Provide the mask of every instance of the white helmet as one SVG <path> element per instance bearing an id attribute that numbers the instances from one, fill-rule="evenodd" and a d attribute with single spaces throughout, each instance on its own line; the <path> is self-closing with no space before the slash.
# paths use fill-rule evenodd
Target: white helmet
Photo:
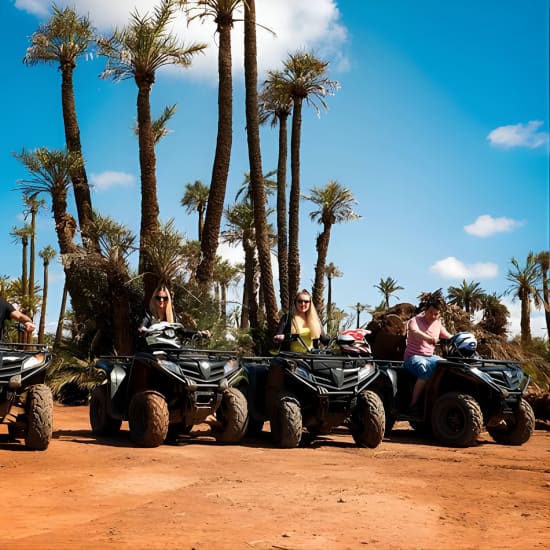
<path id="1" fill-rule="evenodd" d="M 449 355 L 454 356 L 467 357 L 471 357 L 475 355 L 477 348 L 477 341 L 474 335 L 469 332 L 459 332 L 451 337 L 450 342 Z"/>

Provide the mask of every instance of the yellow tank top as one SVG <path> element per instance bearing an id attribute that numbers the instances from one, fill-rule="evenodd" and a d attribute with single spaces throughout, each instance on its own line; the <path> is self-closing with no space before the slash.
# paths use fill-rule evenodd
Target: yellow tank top
<path id="1" fill-rule="evenodd" d="M 306 327 L 301 329 L 299 333 L 304 343 L 307 347 L 307 349 L 304 349 L 304 346 L 300 340 L 295 341 L 291 341 L 290 346 L 290 351 L 293 352 L 304 353 L 309 351 L 313 346 L 313 344 L 311 336 L 311 332 L 310 328 Z"/>

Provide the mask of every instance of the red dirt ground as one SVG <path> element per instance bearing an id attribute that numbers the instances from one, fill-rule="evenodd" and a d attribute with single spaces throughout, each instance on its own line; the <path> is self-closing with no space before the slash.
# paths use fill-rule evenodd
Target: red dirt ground
<path id="1" fill-rule="evenodd" d="M 197 549 L 325 549 L 478 549 L 550 549 L 550 432 L 546 425 L 536 431 L 530 441 L 518 448 L 497 445 L 484 433 L 478 446 L 465 449 L 444 448 L 419 438 L 403 423 L 374 450 L 357 448 L 346 429 L 318 439 L 306 447 L 286 450 L 272 448 L 267 430 L 262 438 L 236 446 L 219 446 L 209 434 L 207 425 L 200 426 L 178 444 L 149 449 L 137 448 L 129 441 L 126 423 L 119 438 L 97 438 L 90 432 L 87 407 L 54 406 L 54 436 L 49 448 L 43 452 L 26 451 L 20 443 L 7 443 L 7 430 L 0 426 L 0 494 L 3 502 L 0 518 L 0 549 Z"/>

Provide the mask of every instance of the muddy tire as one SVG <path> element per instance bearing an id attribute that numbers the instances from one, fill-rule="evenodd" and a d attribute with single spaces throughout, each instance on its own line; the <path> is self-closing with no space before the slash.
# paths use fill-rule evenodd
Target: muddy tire
<path id="1" fill-rule="evenodd" d="M 241 391 L 236 388 L 229 388 L 223 391 L 221 403 L 216 411 L 216 415 L 219 425 L 214 428 L 213 432 L 216 439 L 219 443 L 232 444 L 238 443 L 244 436 L 246 432 L 248 421 L 248 410 L 246 398 Z"/>
<path id="2" fill-rule="evenodd" d="M 52 435 L 53 398 L 50 388 L 44 384 L 37 384 L 32 386 L 28 390 L 26 407 L 27 421 L 27 427 L 25 437 L 25 444 L 27 448 L 34 450 L 45 450 L 49 445 Z"/>
<path id="3" fill-rule="evenodd" d="M 89 407 L 89 416 L 92 433 L 101 436 L 109 436 L 116 435 L 120 430 L 122 420 L 112 418 L 108 411 L 108 400 L 109 384 L 103 384 L 95 388 L 92 392 Z"/>
<path id="4" fill-rule="evenodd" d="M 487 430 L 493 439 L 498 443 L 509 445 L 521 445 L 529 440 L 533 432 L 535 424 L 535 416 L 532 407 L 525 399 L 521 398 L 519 404 L 518 408 L 513 415 L 506 416 L 499 425 L 493 426 L 487 425 Z"/>
<path id="5" fill-rule="evenodd" d="M 299 402 L 295 396 L 288 392 L 280 392 L 273 409 L 273 414 L 270 420 L 272 439 L 276 446 L 282 448 L 294 448 L 299 445 L 302 435 L 302 416 Z"/>
<path id="6" fill-rule="evenodd" d="M 156 447 L 162 444 L 166 438 L 168 432 L 169 420 L 169 413 L 166 401 L 162 395 L 153 391 L 146 391 L 135 394 L 131 399 L 129 408 L 128 419 L 131 439 L 137 445 L 143 447 Z"/>
<path id="7" fill-rule="evenodd" d="M 351 430 L 354 441 L 360 447 L 374 448 L 378 446 L 383 438 L 385 430 L 385 413 L 382 401 L 376 393 L 366 389 L 358 398 L 357 405 L 352 414 L 351 419 Z"/>
<path id="8" fill-rule="evenodd" d="M 435 402 L 432 411 L 432 424 L 433 434 L 439 442 L 447 446 L 458 447 L 467 447 L 475 444 L 483 428 L 483 416 L 479 405 L 475 399 L 469 395 L 456 392 L 449 392 L 439 397 Z"/>

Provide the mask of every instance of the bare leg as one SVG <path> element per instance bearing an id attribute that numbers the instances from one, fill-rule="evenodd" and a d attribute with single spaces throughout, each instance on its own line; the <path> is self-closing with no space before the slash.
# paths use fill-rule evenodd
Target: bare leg
<path id="1" fill-rule="evenodd" d="M 425 380 L 418 378 L 413 389 L 412 397 L 411 402 L 411 406 L 415 406 L 418 402 L 420 396 L 422 392 L 427 384 L 428 380 Z"/>

